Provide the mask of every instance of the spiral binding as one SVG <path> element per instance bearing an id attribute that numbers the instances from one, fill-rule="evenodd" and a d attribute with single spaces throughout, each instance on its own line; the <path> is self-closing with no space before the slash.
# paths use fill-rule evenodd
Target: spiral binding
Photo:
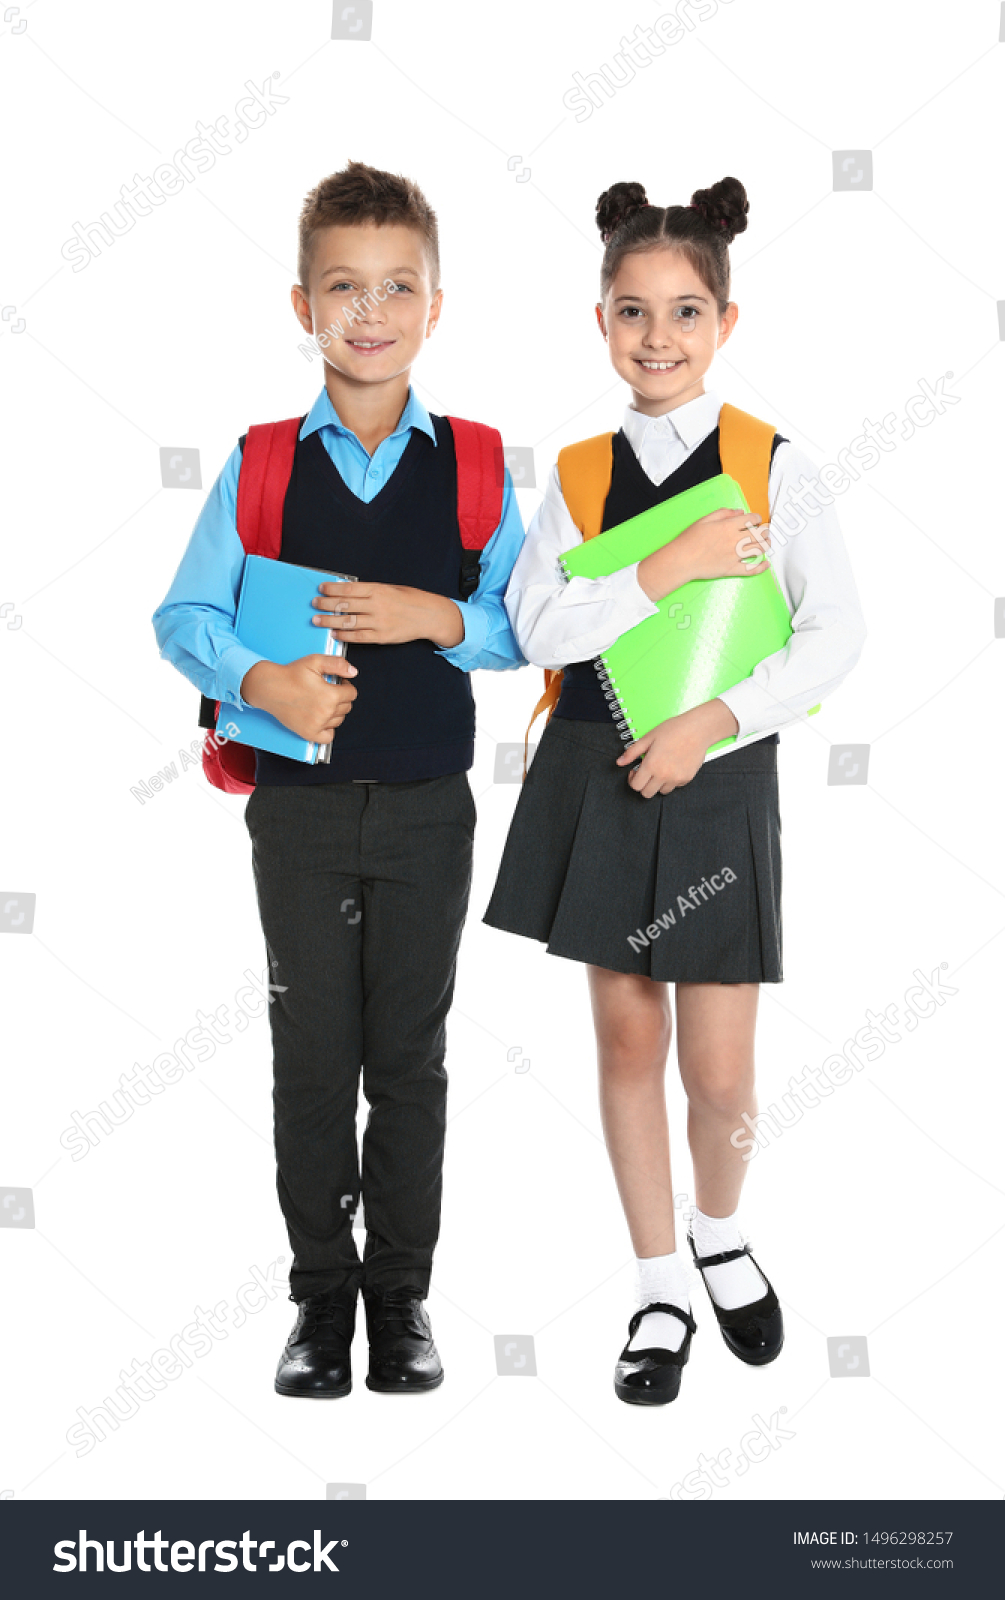
<path id="1" fill-rule="evenodd" d="M 620 702 L 615 681 L 611 676 L 602 655 L 593 662 L 605 698 L 609 702 L 614 721 L 623 742 L 634 742 L 635 735 L 630 722 Z"/>

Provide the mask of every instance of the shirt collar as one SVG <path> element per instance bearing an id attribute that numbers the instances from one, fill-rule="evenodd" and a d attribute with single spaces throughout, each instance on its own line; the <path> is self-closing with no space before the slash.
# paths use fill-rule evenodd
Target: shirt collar
<path id="1" fill-rule="evenodd" d="M 328 426 L 344 437 L 358 439 L 354 432 L 341 422 L 329 396 L 327 389 L 323 387 L 307 415 L 299 436 L 301 441 L 305 439 L 312 433 Z M 399 435 L 414 427 L 424 432 L 436 444 L 436 434 L 428 411 L 411 386 L 405 406 L 391 437 Z"/>
<path id="2" fill-rule="evenodd" d="M 672 439 L 676 436 L 688 451 L 692 450 L 716 427 L 721 404 L 716 394 L 707 392 L 683 405 L 661 415 L 652 417 L 639 412 L 629 405 L 624 414 L 623 429 L 635 453 L 639 454 L 648 437 Z"/>

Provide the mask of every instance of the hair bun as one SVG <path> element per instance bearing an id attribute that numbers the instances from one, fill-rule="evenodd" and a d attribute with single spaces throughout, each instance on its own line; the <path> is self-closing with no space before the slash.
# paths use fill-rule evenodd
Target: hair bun
<path id="1" fill-rule="evenodd" d="M 749 204 L 744 186 L 734 177 L 727 177 L 708 188 L 696 191 L 692 194 L 690 205 L 702 215 L 711 228 L 729 244 L 735 237 L 746 229 Z"/>
<path id="2" fill-rule="evenodd" d="M 635 182 L 620 182 L 613 185 L 599 197 L 596 207 L 596 220 L 602 241 L 606 244 L 618 226 L 629 217 L 649 204 L 643 184 Z"/>

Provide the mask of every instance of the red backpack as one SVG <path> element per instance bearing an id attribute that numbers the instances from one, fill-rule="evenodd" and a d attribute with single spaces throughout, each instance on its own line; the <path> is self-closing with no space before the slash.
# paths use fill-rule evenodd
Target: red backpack
<path id="1" fill-rule="evenodd" d="M 248 428 L 238 483 L 236 526 L 245 552 L 279 560 L 282 538 L 283 507 L 292 471 L 297 440 L 304 418 L 298 417 Z M 462 598 L 473 592 L 478 582 L 479 565 L 477 557 L 498 526 L 501 515 L 503 482 L 501 437 L 498 431 L 486 425 L 448 416 L 453 435 L 457 469 L 457 510 L 462 548 Z M 203 772 L 211 784 L 229 794 L 251 794 L 255 784 L 255 753 L 253 747 L 217 738 L 215 731 L 208 735 L 203 747 Z M 215 730 L 221 704 L 203 696 L 200 726 Z"/>

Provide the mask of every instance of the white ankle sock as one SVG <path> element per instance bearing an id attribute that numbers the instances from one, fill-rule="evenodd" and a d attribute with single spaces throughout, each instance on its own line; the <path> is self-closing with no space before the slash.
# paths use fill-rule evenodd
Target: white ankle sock
<path id="1" fill-rule="evenodd" d="M 690 1311 L 689 1282 L 686 1268 L 680 1253 L 676 1252 L 653 1258 L 637 1258 L 637 1310 L 655 1301 L 679 1306 L 685 1313 Z M 682 1321 L 664 1312 L 652 1312 L 642 1318 L 636 1333 L 628 1346 L 629 1350 L 656 1348 L 678 1351 L 688 1331 Z"/>
<path id="2" fill-rule="evenodd" d="M 768 1290 L 764 1279 L 747 1255 L 735 1261 L 704 1269 L 704 1277 L 711 1296 L 720 1309 L 731 1310 L 760 1300 Z M 709 1217 L 695 1206 L 691 1219 L 691 1230 L 697 1255 L 701 1258 L 740 1248 L 744 1243 L 737 1221 L 738 1212 L 723 1218 Z"/>

